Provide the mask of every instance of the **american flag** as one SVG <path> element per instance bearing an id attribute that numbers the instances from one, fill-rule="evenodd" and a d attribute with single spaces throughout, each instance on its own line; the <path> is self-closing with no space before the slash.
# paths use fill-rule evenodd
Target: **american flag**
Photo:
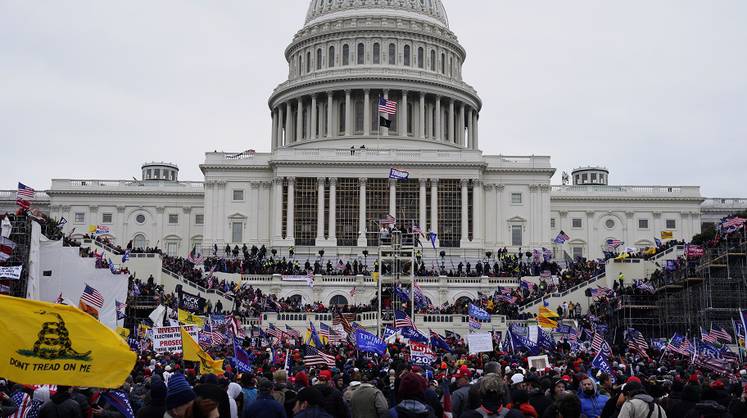
<path id="1" fill-rule="evenodd" d="M 266 332 L 268 334 L 279 339 L 282 339 L 284 332 L 277 328 L 272 324 L 269 324 L 269 326 Z"/>
<path id="2" fill-rule="evenodd" d="M 42 405 L 42 401 L 34 401 L 29 395 L 22 391 L 18 391 L 11 396 L 11 398 L 16 404 L 18 408 L 15 413 L 9 416 L 9 418 L 34 418 L 38 417 L 40 409 Z"/>
<path id="3" fill-rule="evenodd" d="M 406 328 L 404 327 L 416 328 L 411 318 L 404 312 L 399 310 L 395 310 L 395 323 L 394 321 L 395 328 Z"/>
<path id="4" fill-rule="evenodd" d="M 379 224 L 383 226 L 396 224 L 396 218 L 390 214 L 387 214 L 385 218 L 379 220 Z"/>
<path id="5" fill-rule="evenodd" d="M 19 199 L 24 199 L 28 198 L 30 199 L 34 198 L 35 194 L 35 190 L 33 188 L 26 186 L 23 184 L 19 182 L 18 185 L 17 193 L 16 198 Z"/>
<path id="6" fill-rule="evenodd" d="M 80 299 L 90 305 L 102 309 L 103 307 L 104 299 L 100 292 L 92 287 L 86 284 L 82 295 Z"/>
<path id="7" fill-rule="evenodd" d="M 294 338 L 300 338 L 300 332 L 296 330 L 291 328 L 287 325 L 285 325 L 286 331 L 285 329 L 285 333 Z"/>
<path id="8" fill-rule="evenodd" d="M 607 242 L 608 248 L 613 249 L 617 248 L 623 244 L 623 241 L 616 239 L 608 239 Z"/>
<path id="9" fill-rule="evenodd" d="M 706 331 L 701 327 L 700 329 L 701 335 L 701 340 L 708 343 L 713 344 L 717 343 L 718 339 L 717 337 Z"/>
<path id="10" fill-rule="evenodd" d="M 329 340 L 331 328 L 327 325 L 324 323 L 320 323 L 319 331 L 318 333 L 320 337 L 323 337 Z"/>
<path id="11" fill-rule="evenodd" d="M 342 337 L 332 328 L 328 325 L 324 323 L 320 323 L 320 336 L 325 336 L 330 344 L 335 344 L 343 341 Z"/>
<path id="12" fill-rule="evenodd" d="M 730 343 L 734 340 L 733 339 L 729 333 L 725 330 L 717 325 L 712 325 L 711 328 L 710 335 L 716 337 L 717 340 L 722 340 Z"/>
<path id="13" fill-rule="evenodd" d="M 646 352 L 649 348 L 649 346 L 641 332 L 633 328 L 629 328 L 627 331 L 627 343 L 628 347 L 631 351 L 635 351 L 641 354 L 645 357 L 649 357 Z"/>
<path id="14" fill-rule="evenodd" d="M 653 294 L 655 293 L 655 289 L 654 288 L 650 283 L 642 281 L 638 283 L 637 288 L 640 290 Z"/>
<path id="15" fill-rule="evenodd" d="M 481 324 L 478 320 L 470 316 L 469 319 L 469 327 L 473 329 L 480 329 L 482 325 Z"/>
<path id="16" fill-rule="evenodd" d="M 357 288 L 355 287 L 354 287 L 350 290 L 349 294 L 351 297 L 355 297 L 355 296 L 357 292 Z"/>
<path id="17" fill-rule="evenodd" d="M 606 342 L 601 334 L 595 332 L 592 340 L 591 347 L 592 351 L 597 352 L 598 352 L 602 349 L 602 344 Z"/>
<path id="18" fill-rule="evenodd" d="M 339 311 L 338 311 L 333 314 L 333 327 L 341 324 L 343 328 L 348 335 L 352 334 L 354 330 L 348 319 L 343 316 Z"/>
<path id="19" fill-rule="evenodd" d="M 690 352 L 690 343 L 688 339 L 676 333 L 669 342 L 666 347 L 666 351 L 671 351 L 678 354 L 685 356 L 689 356 Z"/>
<path id="20" fill-rule="evenodd" d="M 379 113 L 384 113 L 390 115 L 395 115 L 397 112 L 397 102 L 381 97 L 379 101 L 378 109 Z"/>
<path id="21" fill-rule="evenodd" d="M 304 365 L 309 367 L 312 366 L 322 366 L 335 367 L 336 365 L 334 356 L 325 353 L 311 346 L 306 346 L 304 358 Z"/>
<path id="22" fill-rule="evenodd" d="M 700 368 L 707 370 L 720 375 L 728 376 L 732 374 L 732 368 L 727 360 L 707 357 L 700 355 L 696 355 L 693 361 L 693 365 Z"/>
<path id="23" fill-rule="evenodd" d="M 738 230 L 743 227 L 747 219 L 742 218 L 738 217 L 734 217 L 723 221 L 719 224 L 719 228 L 722 233 L 732 233 Z"/>
<path id="24" fill-rule="evenodd" d="M 567 241 L 570 240 L 570 236 L 565 233 L 565 232 L 561 230 L 557 236 L 553 241 L 557 244 L 563 244 Z"/>

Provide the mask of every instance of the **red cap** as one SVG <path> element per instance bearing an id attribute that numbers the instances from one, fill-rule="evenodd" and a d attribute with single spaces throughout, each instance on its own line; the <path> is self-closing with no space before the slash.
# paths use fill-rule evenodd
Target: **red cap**
<path id="1" fill-rule="evenodd" d="M 720 380 L 715 380 L 717 381 L 712 382 L 710 386 L 710 388 L 716 390 L 720 390 L 724 389 L 724 382 Z"/>
<path id="2" fill-rule="evenodd" d="M 561 379 L 564 381 L 569 382 L 573 381 L 571 377 L 567 375 L 563 375 Z"/>
<path id="3" fill-rule="evenodd" d="M 331 380 L 332 376 L 332 374 L 331 370 L 321 370 L 319 373 L 318 377 L 320 380 L 324 380 L 328 381 Z"/>
<path id="4" fill-rule="evenodd" d="M 635 382 L 640 384 L 641 383 L 642 383 L 640 379 L 638 377 L 634 376 L 630 376 L 626 381 L 626 383 Z"/>
<path id="5" fill-rule="evenodd" d="M 693 383 L 699 383 L 699 377 L 696 373 L 692 373 L 694 374 L 691 374 L 688 380 L 688 382 Z"/>

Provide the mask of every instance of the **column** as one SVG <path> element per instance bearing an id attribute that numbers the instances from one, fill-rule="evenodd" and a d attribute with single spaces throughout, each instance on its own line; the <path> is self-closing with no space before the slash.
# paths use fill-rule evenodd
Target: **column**
<path id="1" fill-rule="evenodd" d="M 475 149 L 474 144 L 474 133 L 473 128 L 474 130 L 473 119 L 473 110 L 470 108 L 468 111 L 467 123 L 468 125 L 468 148 L 473 149 Z"/>
<path id="2" fill-rule="evenodd" d="M 479 117 L 479 113 L 475 110 L 473 114 L 474 121 L 473 122 L 473 149 L 478 150 L 479 150 L 479 137 L 478 130 L 479 132 L 478 125 Z"/>
<path id="3" fill-rule="evenodd" d="M 294 245 L 295 239 L 295 223 L 294 219 L 295 211 L 295 177 L 288 177 L 287 180 L 288 187 L 287 208 L 287 214 L 286 219 L 287 223 L 286 228 L 286 238 L 290 243 L 290 245 Z"/>
<path id="4" fill-rule="evenodd" d="M 317 106 L 317 95 L 313 93 L 311 104 L 311 120 L 310 127 L 311 125 L 309 136 L 308 134 L 308 139 L 317 139 L 317 125 L 318 127 L 317 114 L 318 111 Z"/>
<path id="5" fill-rule="evenodd" d="M 448 122 L 449 135 L 448 139 L 450 143 L 454 143 L 456 142 L 454 134 L 455 134 L 454 129 L 454 106 L 455 104 L 453 99 L 450 99 L 449 106 L 449 124 Z"/>
<path id="6" fill-rule="evenodd" d="M 337 245 L 336 234 L 336 184 L 337 178 L 329 178 L 330 187 L 329 208 L 329 229 L 328 238 L 332 245 Z"/>
<path id="7" fill-rule="evenodd" d="M 389 128 L 384 128 L 380 127 L 379 129 L 381 133 L 381 136 L 389 136 Z M 388 90 L 383 90 L 383 93 L 384 99 L 388 100 Z M 391 115 L 387 115 L 387 118 L 391 120 Z M 393 214 L 392 214 L 393 216 L 395 215 Z"/>
<path id="8" fill-rule="evenodd" d="M 396 218 L 397 218 L 396 211 L 396 180 L 389 179 L 389 184 L 390 193 L 389 200 L 389 214 L 390 214 Z"/>
<path id="9" fill-rule="evenodd" d="M 366 194 L 367 186 L 367 178 L 359 178 L 359 234 L 357 246 L 362 247 L 367 247 L 367 239 L 366 235 L 367 229 L 367 198 Z"/>
<path id="10" fill-rule="evenodd" d="M 505 187 L 503 184 L 495 184 L 496 192 L 496 211 L 498 216 L 496 221 L 497 241 L 497 246 L 505 246 L 506 244 L 505 237 L 506 231 L 506 220 L 504 217 L 505 212 L 503 206 L 504 201 L 503 194 Z"/>
<path id="11" fill-rule="evenodd" d="M 365 89 L 364 92 L 364 135 L 369 136 L 371 132 L 371 128 L 372 122 L 371 123 L 370 93 L 370 89 Z"/>
<path id="12" fill-rule="evenodd" d="M 420 94 L 419 118 L 419 135 L 420 139 L 425 139 L 425 95 L 422 91 Z"/>
<path id="13" fill-rule="evenodd" d="M 328 99 L 327 104 L 327 124 L 326 137 L 330 139 L 333 135 L 333 92 L 328 92 L 327 95 Z"/>
<path id="14" fill-rule="evenodd" d="M 438 183 L 438 179 L 433 178 L 430 180 L 431 184 L 431 214 L 430 212 L 431 219 L 429 231 L 438 234 Z M 437 237 L 436 247 L 439 247 L 439 240 Z"/>
<path id="15" fill-rule="evenodd" d="M 316 245 L 319 246 L 323 245 L 322 241 L 323 242 L 325 238 L 325 230 L 324 232 L 325 225 L 324 218 L 325 196 L 325 188 L 326 178 L 322 177 L 317 179 L 318 181 L 317 218 L 317 226 Z"/>
<path id="16" fill-rule="evenodd" d="M 460 247 L 464 248 L 468 242 L 468 189 L 469 179 L 460 179 L 461 193 L 461 238 Z"/>
<path id="17" fill-rule="evenodd" d="M 457 137 L 460 146 L 464 147 L 465 145 L 464 137 L 465 119 L 465 107 L 464 103 L 460 103 L 460 108 L 458 124 L 458 129 L 459 129 Z"/>
<path id="18" fill-rule="evenodd" d="M 273 240 L 279 242 L 282 238 L 282 213 L 283 209 L 282 204 L 283 179 L 280 177 L 273 178 L 274 186 L 273 190 L 274 206 L 272 213 L 273 215 Z"/>
<path id="19" fill-rule="evenodd" d="M 427 231 L 426 226 L 426 193 L 427 179 L 421 177 L 419 180 L 420 191 L 419 189 L 419 226 L 422 231 Z"/>
<path id="20" fill-rule="evenodd" d="M 277 110 L 273 108 L 272 113 L 271 111 L 272 117 L 271 139 L 272 149 L 274 150 L 278 148 L 277 133 L 277 121 L 278 119 Z"/>
<path id="21" fill-rule="evenodd" d="M 473 237 L 472 242 L 478 245 L 482 246 L 483 238 L 484 234 L 482 222 L 482 215 L 484 206 L 483 203 L 483 186 L 481 180 L 473 180 Z"/>
<path id="22" fill-rule="evenodd" d="M 351 136 L 353 131 L 351 121 L 352 107 L 351 98 L 351 90 L 347 89 L 349 90 L 345 90 L 345 135 L 347 136 Z"/>
<path id="23" fill-rule="evenodd" d="M 436 95 L 435 108 L 435 140 L 440 142 L 443 138 L 442 134 L 441 111 L 441 97 Z"/>
<path id="24" fill-rule="evenodd" d="M 402 92 L 402 97 L 401 106 L 399 112 L 401 116 L 399 119 L 399 135 L 405 137 L 408 135 L 407 129 L 408 119 L 407 96 L 408 92 L 404 89 Z"/>
<path id="25" fill-rule="evenodd" d="M 301 142 L 303 138 L 303 128 L 304 124 L 303 115 L 303 103 L 302 98 L 299 97 L 297 107 L 297 116 L 296 121 L 297 119 L 296 132 L 296 142 Z"/>
<path id="26" fill-rule="evenodd" d="M 290 101 L 286 103 L 286 113 L 285 136 L 285 144 L 286 146 L 290 145 L 293 141 L 292 140 L 294 136 L 292 128 L 292 107 Z"/>

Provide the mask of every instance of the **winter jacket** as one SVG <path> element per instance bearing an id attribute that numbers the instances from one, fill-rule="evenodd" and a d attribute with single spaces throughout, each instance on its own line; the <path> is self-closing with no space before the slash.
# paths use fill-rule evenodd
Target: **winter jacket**
<path id="1" fill-rule="evenodd" d="M 286 418 L 285 410 L 282 405 L 273 398 L 270 394 L 260 393 L 256 399 L 248 408 L 244 410 L 246 412 L 241 416 L 244 418 Z"/>
<path id="2" fill-rule="evenodd" d="M 5 417 L 9 416 L 13 414 L 17 411 L 18 407 L 17 403 L 9 396 L 7 400 L 0 402 L 0 417 Z"/>
<path id="3" fill-rule="evenodd" d="M 247 411 L 251 404 L 256 400 L 257 396 L 257 391 L 255 387 L 248 388 L 244 387 L 242 389 L 243 396 L 242 417 L 247 417 Z"/>
<path id="4" fill-rule="evenodd" d="M 39 412 L 39 418 L 82 418 L 82 413 L 78 403 L 71 399 L 71 395 L 67 392 L 57 393 L 50 398 L 50 401 L 44 404 Z"/>
<path id="5" fill-rule="evenodd" d="M 645 393 L 636 395 L 631 399 L 626 400 L 622 406 L 617 418 L 666 418 L 667 416 L 663 408 L 656 403 L 653 397 Z"/>
<path id="6" fill-rule="evenodd" d="M 466 410 L 469 409 L 468 400 L 468 396 L 471 385 L 465 385 L 460 387 L 451 394 L 452 406 L 452 414 L 453 418 L 460 418 L 461 414 Z"/>
<path id="7" fill-rule="evenodd" d="M 609 399 L 609 396 L 599 394 L 597 385 L 594 381 L 594 395 L 587 395 L 584 391 L 579 388 L 578 395 L 580 399 L 582 413 L 588 418 L 596 418 L 600 417 L 605 405 Z"/>
<path id="8" fill-rule="evenodd" d="M 416 400 L 405 400 L 389 410 L 389 418 L 437 418 L 431 407 Z"/>
<path id="9" fill-rule="evenodd" d="M 342 398 L 340 391 L 327 384 L 318 384 L 313 386 L 320 391 L 323 397 L 320 407 L 336 418 L 350 418 L 350 413 Z"/>
<path id="10" fill-rule="evenodd" d="M 350 405 L 351 415 L 356 418 L 387 418 L 389 415 L 387 402 L 382 392 L 371 384 L 363 383 L 351 392 Z"/>
<path id="11" fill-rule="evenodd" d="M 299 413 L 295 414 L 293 418 L 334 418 L 334 417 L 321 408 L 314 406 L 315 407 L 308 408 L 299 412 Z"/>
<path id="12" fill-rule="evenodd" d="M 159 418 L 163 417 L 166 411 L 164 402 L 160 402 L 158 403 L 152 403 L 141 408 L 137 413 L 136 418 Z"/>

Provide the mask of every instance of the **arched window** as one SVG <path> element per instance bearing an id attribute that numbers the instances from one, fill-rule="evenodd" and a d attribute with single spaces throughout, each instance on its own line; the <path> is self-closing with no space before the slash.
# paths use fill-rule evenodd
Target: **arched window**
<path id="1" fill-rule="evenodd" d="M 330 303 L 331 306 L 341 306 L 349 304 L 347 298 L 341 295 L 336 295 L 331 298 Z"/>
<path id="2" fill-rule="evenodd" d="M 470 298 L 466 296 L 462 296 L 456 300 L 455 305 L 454 305 L 457 312 L 464 312 L 468 311 L 468 307 L 471 302 L 472 302 L 471 298 Z"/>
<path id="3" fill-rule="evenodd" d="M 430 64 L 430 69 L 433 71 L 437 71 L 436 62 L 436 52 L 433 50 L 431 50 L 430 59 L 431 63 Z"/>
<path id="4" fill-rule="evenodd" d="M 378 43 L 374 43 L 373 48 L 373 64 L 380 64 L 380 44 Z"/>
<path id="5" fill-rule="evenodd" d="M 363 65 L 365 61 L 365 47 L 363 43 L 359 43 L 357 47 L 357 64 L 359 65 Z"/>
<path id="6" fill-rule="evenodd" d="M 408 66 L 410 66 L 411 62 L 410 52 L 410 48 L 409 44 L 404 46 L 403 59 L 403 65 Z"/>
<path id="7" fill-rule="evenodd" d="M 418 61 L 417 66 L 418 64 L 418 68 L 423 69 L 424 67 L 424 49 L 421 47 L 419 47 L 418 50 L 418 58 L 417 56 Z"/>
<path id="8" fill-rule="evenodd" d="M 345 103 L 343 100 L 339 105 L 339 111 L 338 115 L 339 121 L 339 134 L 342 135 L 345 133 L 346 125 L 346 108 Z"/>
<path id="9" fill-rule="evenodd" d="M 133 237 L 133 248 L 138 249 L 145 249 L 147 245 L 145 236 L 142 234 L 138 234 Z"/>
<path id="10" fill-rule="evenodd" d="M 316 52 L 316 68 L 317 70 L 321 70 L 322 68 L 322 51 L 320 47 Z"/>
<path id="11" fill-rule="evenodd" d="M 345 66 L 349 65 L 349 45 L 345 44 L 344 46 L 343 44 L 342 61 L 342 65 Z"/>
<path id="12" fill-rule="evenodd" d="M 446 61 L 445 54 L 442 53 L 441 56 L 441 73 L 444 74 L 446 73 L 445 69 L 445 65 Z"/>
<path id="13" fill-rule="evenodd" d="M 334 45 L 329 47 L 328 58 L 328 68 L 333 68 L 335 65 L 335 49 Z"/>
<path id="14" fill-rule="evenodd" d="M 311 56 L 310 52 L 307 52 L 306 55 L 306 73 L 310 73 L 311 71 Z"/>
<path id="15" fill-rule="evenodd" d="M 394 43 L 390 43 L 388 49 L 389 49 L 388 54 L 388 61 L 389 65 L 396 65 L 396 47 Z"/>

